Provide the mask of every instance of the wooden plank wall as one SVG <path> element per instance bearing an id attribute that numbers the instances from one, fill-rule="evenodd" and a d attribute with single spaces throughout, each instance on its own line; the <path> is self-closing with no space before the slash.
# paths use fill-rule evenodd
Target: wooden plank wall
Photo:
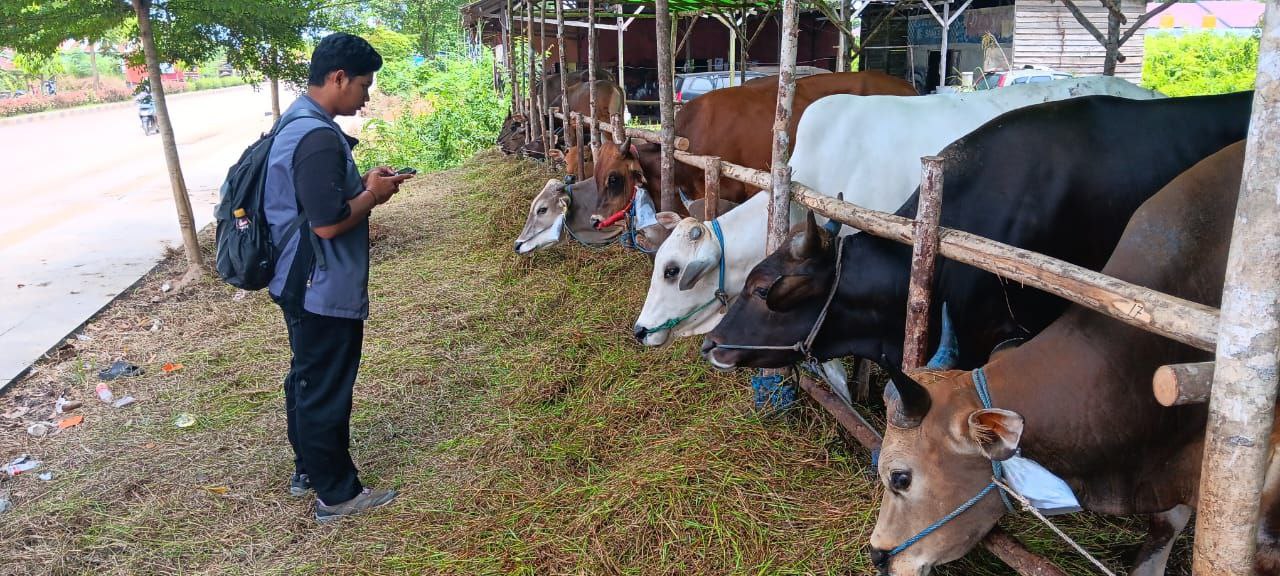
<path id="1" fill-rule="evenodd" d="M 1101 74 L 1105 56 L 1105 49 L 1072 15 L 1062 3 L 1056 0 L 1018 0 L 1015 4 L 1015 16 L 1014 67 L 1030 64 L 1047 66 L 1053 69 L 1081 74 Z M 1141 79 L 1144 33 L 1140 29 L 1120 50 L 1127 60 L 1117 65 L 1116 75 L 1136 83 Z M 1106 33 L 1107 27 L 1106 9 L 1099 0 L 1076 0 L 1076 4 L 1101 32 Z M 1123 0 L 1121 6 L 1129 23 L 1122 26 L 1122 33 L 1145 12 L 1145 3 L 1140 0 Z"/>

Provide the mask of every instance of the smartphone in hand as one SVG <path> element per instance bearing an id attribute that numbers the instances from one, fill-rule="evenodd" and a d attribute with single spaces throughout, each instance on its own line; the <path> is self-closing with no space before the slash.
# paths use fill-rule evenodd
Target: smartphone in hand
<path id="1" fill-rule="evenodd" d="M 406 167 L 401 169 L 396 172 L 397 175 L 411 174 L 416 174 L 416 169 L 411 167 Z"/>

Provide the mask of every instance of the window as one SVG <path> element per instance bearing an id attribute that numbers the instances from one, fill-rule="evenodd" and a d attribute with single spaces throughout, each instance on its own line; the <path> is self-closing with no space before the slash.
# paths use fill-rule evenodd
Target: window
<path id="1" fill-rule="evenodd" d="M 1028 83 L 1047 83 L 1052 81 L 1054 79 L 1048 75 L 1042 75 L 1040 76 L 1033 76 L 1028 78 Z"/>

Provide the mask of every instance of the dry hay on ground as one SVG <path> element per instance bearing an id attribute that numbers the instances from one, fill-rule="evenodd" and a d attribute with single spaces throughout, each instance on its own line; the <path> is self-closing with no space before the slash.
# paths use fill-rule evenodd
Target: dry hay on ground
<path id="1" fill-rule="evenodd" d="M 649 261 L 636 253 L 565 246 L 522 259 L 509 246 L 523 222 L 530 198 L 550 175 L 537 165 L 485 153 L 460 170 L 420 176 L 376 216 L 371 314 L 353 418 L 353 450 L 365 482 L 402 489 L 398 502 L 367 517 L 319 528 L 311 519 L 311 503 L 286 495 L 291 456 L 286 442 L 280 383 L 289 356 L 279 312 L 262 293 L 245 296 L 213 279 L 154 303 L 161 283 L 182 273 L 177 253 L 86 326 L 90 341 L 75 340 L 0 398 L 0 414 L 21 403 L 46 412 L 59 393 L 84 402 L 85 423 L 50 438 L 31 439 L 17 422 L 0 419 L 0 460 L 30 452 L 55 476 L 47 483 L 30 474 L 0 483 L 16 506 L 0 516 L 0 574 L 870 574 L 864 550 L 874 519 L 879 484 L 868 475 L 866 454 L 845 447 L 829 419 L 809 405 L 779 419 L 753 414 L 745 373 L 718 374 L 697 358 L 697 338 L 659 349 L 640 349 L 627 330 L 646 292 Z M 1137 537 L 1115 521 L 1085 514 L 1066 523 L 1071 534 L 1112 562 L 1133 550 Z M 120 356 L 145 367 L 146 375 L 111 383 L 117 394 L 137 397 L 136 405 L 116 410 L 92 399 L 97 370 Z M 1043 530 L 1019 519 L 1008 526 L 1075 574 L 1089 569 Z M 1008 574 L 1005 567 L 979 551 L 943 574 Z M 196 426 L 180 429 L 172 423 L 180 412 L 196 416 Z M 164 362 L 182 362 L 184 369 L 165 375 Z"/>

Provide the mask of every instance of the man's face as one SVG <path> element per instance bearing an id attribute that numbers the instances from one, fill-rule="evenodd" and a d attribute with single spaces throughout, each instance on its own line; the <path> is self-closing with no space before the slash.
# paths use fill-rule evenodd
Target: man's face
<path id="1" fill-rule="evenodd" d="M 344 71 L 339 70 L 333 73 L 339 97 L 337 100 L 340 105 L 338 113 L 342 115 L 353 115 L 361 109 L 369 99 L 369 91 L 374 79 L 374 73 L 358 76 L 347 76 Z"/>

